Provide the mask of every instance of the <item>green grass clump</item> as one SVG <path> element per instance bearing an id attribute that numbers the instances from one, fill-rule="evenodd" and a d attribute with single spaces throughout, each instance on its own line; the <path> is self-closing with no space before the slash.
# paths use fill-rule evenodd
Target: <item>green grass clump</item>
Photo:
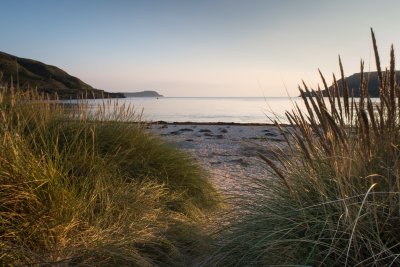
<path id="1" fill-rule="evenodd" d="M 184 265 L 206 248 L 204 228 L 208 213 L 219 205 L 220 199 L 204 171 L 189 156 L 148 133 L 133 110 L 106 102 L 96 113 L 91 112 L 86 103 L 81 103 L 75 110 L 57 101 L 49 101 L 33 92 L 11 91 L 0 93 L 0 264 L 9 265 L 124 265 L 143 266 L 166 265 Z"/>
<path id="2" fill-rule="evenodd" d="M 328 97 L 324 98 L 320 90 L 310 91 L 305 84 L 301 90 L 306 112 L 296 108 L 286 115 L 292 127 L 280 129 L 286 140 L 287 150 L 275 153 L 274 157 L 261 156 L 270 167 L 273 175 L 259 180 L 253 190 L 252 198 L 245 200 L 246 206 L 239 207 L 245 215 L 232 218 L 229 226 L 223 232 L 217 250 L 208 261 L 211 265 L 232 266 L 298 265 L 319 266 L 400 266 L 400 184 L 399 180 L 400 164 L 400 87 L 396 84 L 394 51 L 392 46 L 389 69 L 382 72 L 374 34 L 371 29 L 380 86 L 380 99 L 374 103 L 370 98 L 367 92 L 368 77 L 361 76 L 360 87 L 361 97 L 357 100 L 353 98 L 344 78 L 343 69 L 340 62 L 342 85 L 337 84 L 335 76 L 333 87 L 328 87 L 323 76 L 321 75 Z M 363 73 L 363 62 L 361 62 L 361 73 Z"/>

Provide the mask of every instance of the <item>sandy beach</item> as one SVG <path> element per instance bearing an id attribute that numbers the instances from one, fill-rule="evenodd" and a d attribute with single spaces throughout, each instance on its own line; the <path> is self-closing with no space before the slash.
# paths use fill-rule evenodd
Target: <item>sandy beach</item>
<path id="1" fill-rule="evenodd" d="M 273 149 L 281 149 L 285 147 L 283 138 L 276 127 L 271 125 L 252 124 L 206 123 L 162 123 L 149 124 L 149 129 L 154 133 L 161 136 L 163 139 L 192 154 L 211 174 L 212 179 L 215 185 L 225 194 L 245 193 L 246 184 L 250 183 L 254 183 L 254 179 L 262 178 L 269 175 L 265 163 L 259 158 L 258 153 L 262 153 L 268 157 Z"/>

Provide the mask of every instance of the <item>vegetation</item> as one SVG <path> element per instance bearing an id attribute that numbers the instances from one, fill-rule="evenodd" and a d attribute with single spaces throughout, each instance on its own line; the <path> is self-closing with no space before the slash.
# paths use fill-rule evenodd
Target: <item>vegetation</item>
<path id="1" fill-rule="evenodd" d="M 96 89 L 77 78 L 70 75 L 61 69 L 57 67 L 45 64 L 41 62 L 29 59 L 17 57 L 6 53 L 0 52 L 0 81 L 3 75 L 3 82 L 9 85 L 17 88 L 20 86 L 25 89 L 29 87 L 34 88 L 55 98 L 55 95 L 62 99 L 89 97 L 101 98 L 106 97 L 124 97 L 124 95 L 119 93 L 109 93 L 102 90 Z"/>
<path id="2" fill-rule="evenodd" d="M 293 130 L 280 129 L 285 138 L 288 149 L 275 153 L 274 159 L 260 155 L 271 168 L 273 178 L 260 179 L 254 187 L 252 198 L 243 200 L 246 205 L 238 207 L 245 216 L 229 217 L 230 224 L 222 235 L 215 252 L 205 265 L 232 266 L 299 265 L 320 266 L 400 266 L 400 185 L 399 181 L 400 161 L 400 87 L 396 84 L 395 73 L 395 61 L 393 47 L 391 49 L 389 70 L 382 72 L 374 34 L 371 29 L 379 80 L 380 100 L 373 104 L 366 89 L 368 82 L 363 74 L 363 62 L 361 62 L 361 92 L 359 102 L 352 98 L 344 77 L 343 68 L 339 58 L 342 79 L 343 97 L 339 93 L 339 86 L 334 76 L 333 88 L 329 89 L 321 73 L 321 78 L 328 95 L 327 99 L 323 99 L 321 90 L 311 92 L 304 83 L 302 90 L 306 113 L 297 107 L 286 115 Z"/>
<path id="3" fill-rule="evenodd" d="M 143 266 L 166 265 L 185 265 L 206 247 L 203 226 L 207 219 L 207 214 L 220 204 L 219 197 L 207 178 L 207 174 L 186 154 L 164 143 L 144 130 L 145 126 L 138 121 L 140 117 L 130 108 L 105 101 L 96 114 L 90 110 L 84 100 L 75 110 L 57 101 L 49 101 L 31 91 L 4 90 L 0 96 L 0 265 L 124 265 Z M 137 122 L 127 123 L 127 119 Z"/>

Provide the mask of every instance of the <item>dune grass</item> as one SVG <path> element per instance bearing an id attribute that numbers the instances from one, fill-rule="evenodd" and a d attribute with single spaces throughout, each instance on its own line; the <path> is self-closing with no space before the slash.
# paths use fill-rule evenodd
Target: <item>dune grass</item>
<path id="1" fill-rule="evenodd" d="M 272 177 L 261 178 L 254 187 L 252 197 L 244 200 L 245 205 L 238 207 L 246 216 L 228 217 L 229 226 L 222 232 L 215 252 L 204 265 L 229 266 L 303 265 L 311 266 L 400 266 L 400 184 L 399 180 L 400 162 L 400 88 L 396 82 L 395 73 L 395 62 L 393 45 L 391 49 L 389 70 L 383 71 L 381 67 L 374 34 L 371 28 L 372 38 L 380 85 L 380 99 L 375 103 L 370 99 L 367 90 L 368 77 L 361 76 L 361 96 L 359 100 L 354 99 L 344 80 L 343 66 L 340 62 L 342 84 L 338 84 L 335 77 L 333 87 L 328 87 L 322 74 L 321 79 L 329 95 L 324 99 L 320 90 L 309 90 L 305 83 L 301 91 L 307 111 L 303 111 L 295 107 L 292 112 L 286 113 L 293 130 L 281 129 L 281 133 L 285 136 L 287 149 L 277 153 L 272 157 L 261 156 L 271 169 Z M 364 65 L 361 61 L 361 73 Z"/>
<path id="2" fill-rule="evenodd" d="M 189 156 L 148 133 L 133 109 L 105 101 L 97 113 L 88 112 L 88 104 L 84 100 L 74 110 L 57 101 L 50 101 L 31 90 L 25 92 L 11 89 L 0 94 L 0 265 L 49 265 L 58 264 L 86 266 L 121 265 L 143 266 L 166 265 L 185 265 L 208 247 L 203 227 L 209 213 L 220 205 L 220 197 L 208 180 L 207 173 Z"/>

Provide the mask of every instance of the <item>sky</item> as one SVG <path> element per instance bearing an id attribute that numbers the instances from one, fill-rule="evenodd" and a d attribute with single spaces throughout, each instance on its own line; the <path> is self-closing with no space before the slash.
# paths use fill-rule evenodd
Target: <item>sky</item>
<path id="1" fill-rule="evenodd" d="M 126 0 L 67 0 L 63 1 L 37 0 L 0 0 L 1 15 L 0 20 L 1 34 L 0 51 L 57 66 L 96 88 L 114 92 L 132 92 L 144 90 L 155 90 L 166 96 L 298 96 L 298 85 L 303 80 L 312 88 L 319 84 L 318 67 L 331 81 L 332 73 L 339 74 L 338 55 L 341 56 L 347 76 L 359 71 L 360 60 L 364 59 L 367 70 L 376 71 L 369 28 L 374 28 L 383 66 L 387 66 L 391 43 L 397 52 L 400 44 L 400 1 L 396 0 L 274 0 Z"/>

